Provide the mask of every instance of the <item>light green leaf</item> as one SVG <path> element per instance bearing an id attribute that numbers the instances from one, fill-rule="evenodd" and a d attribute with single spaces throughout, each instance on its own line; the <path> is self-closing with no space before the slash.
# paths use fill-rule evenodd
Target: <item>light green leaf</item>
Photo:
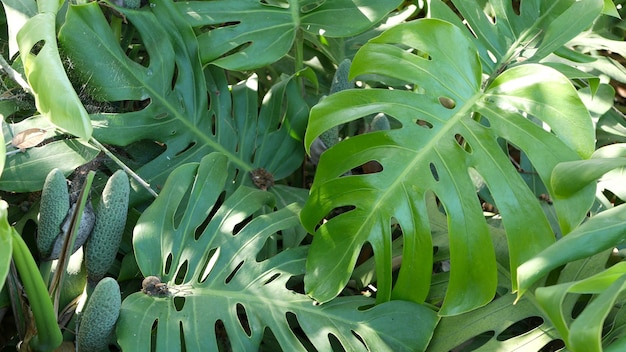
<path id="1" fill-rule="evenodd" d="M 221 202 L 219 198 L 228 182 L 228 158 L 213 152 L 197 163 L 183 165 L 173 172 L 157 199 L 141 216 L 135 228 L 133 243 L 138 265 L 145 276 L 156 275 L 168 286 L 170 295 L 148 295 L 141 292 L 133 293 L 124 300 L 117 328 L 118 341 L 124 350 L 156 349 L 178 351 L 184 346 L 187 351 L 217 350 L 225 335 L 232 350 L 257 350 L 268 328 L 284 350 L 299 351 L 305 348 L 289 325 L 296 324 L 318 350 L 332 350 L 328 335 L 334 335 L 346 350 L 395 351 L 425 350 L 438 319 L 435 312 L 421 305 L 398 301 L 368 308 L 374 301 L 363 296 L 345 297 L 320 306 L 304 295 L 291 290 L 290 279 L 303 274 L 307 247 L 303 246 L 286 250 L 262 261 L 257 258 L 269 237 L 288 229 L 299 226 L 297 206 L 293 205 L 261 216 L 258 211 L 268 205 L 272 206 L 273 198 L 269 193 L 242 186 Z M 226 332 L 215 332 L 220 321 Z M 411 327 L 407 329 L 396 329 L 397 325 Z M 152 341 L 154 326 L 157 333 Z"/>
<path id="2" fill-rule="evenodd" d="M 618 298 L 619 294 L 626 290 L 626 263 L 621 262 L 591 277 L 578 281 L 546 287 L 541 287 L 536 290 L 537 301 L 545 311 L 552 322 L 554 322 L 561 336 L 569 348 L 574 351 L 603 351 L 601 342 L 603 323 Z M 572 320 L 570 311 L 563 309 L 563 303 L 568 293 L 591 294 L 597 294 L 576 318 Z"/>
<path id="3" fill-rule="evenodd" d="M 538 280 L 547 274 L 552 270 L 572 261 L 588 257 L 614 247 L 626 240 L 626 205 L 620 205 L 600 213 L 587 221 L 563 238 L 539 253 L 531 259 L 519 266 L 517 274 L 519 297 Z"/>
<path id="4" fill-rule="evenodd" d="M 263 3 L 257 0 L 244 0 L 234 1 L 222 0 L 220 1 L 203 1 L 177 2 L 178 9 L 186 16 L 186 20 L 195 28 L 201 28 L 205 30 L 198 38 L 200 44 L 202 63 L 211 63 L 230 70 L 243 70 L 261 67 L 277 61 L 291 49 L 298 31 L 331 37 L 344 37 L 356 35 L 372 27 L 391 11 L 401 4 L 400 0 L 381 0 L 375 1 L 353 0 L 312 1 L 306 0 L 292 0 L 279 6 Z"/>
<path id="5" fill-rule="evenodd" d="M 361 247 L 367 241 L 373 246 L 377 264 L 378 286 L 377 299 L 381 302 L 393 297 L 422 302 L 429 289 L 432 264 L 432 242 L 424 199 L 427 192 L 434 192 L 448 215 L 451 259 L 450 283 L 440 315 L 458 314 L 485 304 L 492 299 L 496 286 L 496 269 L 494 251 L 469 169 L 475 170 L 484 180 L 502 216 L 510 251 L 510 268 L 515 268 L 555 241 L 553 231 L 539 203 L 501 148 L 499 142 L 506 141 L 524 152 L 551 194 L 549 179 L 553 168 L 558 162 L 590 157 L 594 149 L 593 127 L 589 115 L 573 87 L 566 78 L 553 69 L 534 64 L 518 66 L 504 72 L 483 90 L 481 80 L 482 70 L 476 49 L 459 28 L 443 21 L 429 19 L 398 25 L 363 46 L 353 61 L 351 76 L 373 75 L 400 79 L 423 90 L 424 95 L 409 91 L 377 89 L 343 91 L 323 99 L 312 111 L 304 145 L 309 148 L 315 138 L 331 127 L 380 112 L 398 121 L 401 128 L 370 133 L 344 140 L 322 155 L 309 199 L 301 215 L 304 226 L 315 235 L 307 263 L 306 290 L 317 300 L 326 301 L 338 294 L 347 282 Z M 593 199 L 593 187 L 587 187 L 574 198 L 555 200 L 554 207 L 562 230 L 565 234 L 581 222 Z M 404 242 L 403 263 L 392 291 L 390 223 L 393 218 L 402 229 Z M 372 160 L 379 162 L 384 170 L 375 174 L 343 176 L 345 172 Z M 334 209 L 347 206 L 354 207 L 318 227 L 319 222 Z M 525 114 L 540 120 L 552 128 L 552 134 L 526 118 Z M 405 47 L 414 48 L 420 55 L 407 51 Z M 533 231 L 527 231 L 529 222 L 533 224 Z M 450 100 L 454 104 L 442 104 L 442 100 Z"/>
<path id="6" fill-rule="evenodd" d="M 566 162 L 561 163 L 554 168 L 552 178 L 552 185 L 556 196 L 565 197 L 570 196 L 586 186 L 591 185 L 604 174 L 614 169 L 626 167 L 626 144 L 621 144 L 614 144 L 603 147 L 594 152 L 591 159 Z"/>
<path id="7" fill-rule="evenodd" d="M 16 37 L 18 32 L 29 19 L 37 14 L 37 3 L 33 0 L 3 0 L 2 3 L 6 15 L 8 35 L 9 52 L 8 50 L 9 59 L 11 58 L 19 51 Z"/>
<path id="8" fill-rule="evenodd" d="M 611 0 L 604 0 L 603 8 L 602 13 L 611 16 L 618 18 L 621 18 L 616 8 L 616 7 L 615 3 Z"/>
<path id="9" fill-rule="evenodd" d="M 561 47 L 580 33 L 590 27 L 595 19 L 600 15 L 603 7 L 603 0 L 557 0 L 553 1 L 527 0 L 519 4 L 519 15 L 515 12 L 512 2 L 507 0 L 490 0 L 485 2 L 489 5 L 482 7 L 481 2 L 460 0 L 453 0 L 452 3 L 467 22 L 467 26 L 463 24 L 456 14 L 442 0 L 432 0 L 430 4 L 430 16 L 450 21 L 464 30 L 465 35 L 474 42 L 478 49 L 485 72 L 491 75 L 511 64 L 515 64 L 518 58 L 537 62 Z"/>
<path id="10" fill-rule="evenodd" d="M 17 35 L 17 41 L 27 80 L 33 92 L 37 109 L 53 123 L 61 129 L 80 138 L 86 140 L 91 137 L 92 129 L 88 115 L 67 76 L 59 55 L 56 32 L 56 16 L 60 3 L 56 0 L 43 0 L 38 2 L 39 13 L 28 20 L 22 27 Z"/>

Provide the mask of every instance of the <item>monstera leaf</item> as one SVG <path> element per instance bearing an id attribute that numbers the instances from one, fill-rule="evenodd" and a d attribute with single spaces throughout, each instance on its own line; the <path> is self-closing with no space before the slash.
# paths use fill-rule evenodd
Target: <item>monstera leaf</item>
<path id="1" fill-rule="evenodd" d="M 60 39 L 69 52 L 77 70 L 88 82 L 95 97 L 104 102 L 134 101 L 145 108 L 136 111 L 93 115 L 92 119 L 95 127 L 94 135 L 100 142 L 124 146 L 143 140 L 155 140 L 165 144 L 166 149 L 139 169 L 138 173 L 153 185 L 161 185 L 169 173 L 176 167 L 187 162 L 198 161 L 209 152 L 217 151 L 227 155 L 233 166 L 241 171 L 240 176 L 262 166 L 277 180 L 291 174 L 300 164 L 304 154 L 301 141 L 309 111 L 294 83 L 289 79 L 276 83 L 263 101 L 259 110 L 257 80 L 254 76 L 233 87 L 231 93 L 224 71 L 215 67 L 203 68 L 198 56 L 198 46 L 193 29 L 187 24 L 174 4 L 169 0 L 157 0 L 149 6 L 138 10 L 118 8 L 139 33 L 150 60 L 145 66 L 130 59 L 120 45 L 97 3 L 70 6 L 66 23 L 60 34 Z"/>
<path id="2" fill-rule="evenodd" d="M 479 52 L 484 71 L 491 74 L 501 71 L 508 65 L 527 60 L 537 62 L 555 51 L 564 55 L 568 49 L 562 48 L 566 43 L 590 27 L 603 10 L 604 0 L 557 0 L 548 2 L 539 0 L 526 0 L 518 4 L 519 8 L 515 9 L 512 1 L 504 0 L 472 1 L 455 0 L 451 1 L 468 25 L 463 23 L 455 13 L 442 0 L 432 0 L 430 4 L 430 16 L 448 21 L 463 29 L 463 33 L 474 42 Z"/>
<path id="3" fill-rule="evenodd" d="M 288 249 L 268 258 L 261 252 L 269 237 L 278 235 L 284 230 L 299 226 L 298 208 L 294 205 L 263 215 L 258 212 L 266 206 L 272 207 L 272 194 L 243 186 L 222 201 L 220 197 L 229 181 L 227 156 L 212 152 L 199 163 L 184 164 L 172 173 L 159 196 L 141 216 L 135 228 L 133 243 L 138 265 L 145 276 L 158 276 L 168 289 L 133 293 L 124 300 L 117 328 L 118 341 L 123 350 L 214 351 L 228 344 L 234 351 L 258 350 L 265 334 L 271 331 L 283 350 L 294 351 L 305 350 L 306 339 L 319 350 L 332 350 L 331 336 L 347 350 L 392 351 L 412 351 L 425 349 L 438 319 L 434 311 L 414 303 L 397 301 L 371 307 L 374 300 L 361 296 L 343 297 L 324 305 L 315 305 L 310 298 L 289 289 L 303 273 L 307 247 Z M 397 325 L 411 328 L 397 329 Z"/>
<path id="4" fill-rule="evenodd" d="M 61 61 L 57 45 L 56 28 L 56 16 L 61 3 L 55 0 L 44 0 L 37 2 L 39 13 L 27 20 L 19 31 L 16 38 L 26 77 L 34 95 L 37 109 L 58 127 L 80 138 L 89 139 L 92 132 L 92 127 L 87 113 L 70 82 Z"/>
<path id="5" fill-rule="evenodd" d="M 379 0 L 375 1 L 353 0 L 300 0 L 278 1 L 242 0 L 238 1 L 222 0 L 220 1 L 202 1 L 178 2 L 177 6 L 186 16 L 186 20 L 195 28 L 210 29 L 198 37 L 201 49 L 201 56 L 204 63 L 209 62 L 231 70 L 243 70 L 261 67 L 273 63 L 288 53 L 294 43 L 298 31 L 329 37 L 345 37 L 358 34 L 372 27 L 391 11 L 400 5 L 402 1 L 396 0 Z"/>
<path id="6" fill-rule="evenodd" d="M 426 19 L 396 26 L 366 44 L 355 56 L 350 76 L 390 77 L 416 87 L 415 91 L 378 89 L 344 91 L 327 97 L 312 109 L 304 144 L 309 148 L 316 137 L 331 127 L 380 112 L 396 121 L 397 128 L 369 133 L 344 140 L 322 155 L 309 198 L 300 217 L 308 230 L 315 233 L 307 264 L 306 292 L 322 303 L 336 297 L 348 280 L 361 248 L 367 241 L 373 246 L 378 278 L 378 302 L 398 298 L 423 302 L 430 288 L 433 252 L 425 195 L 433 191 L 449 218 L 450 279 L 440 315 L 458 314 L 485 304 L 493 298 L 497 283 L 495 255 L 475 187 L 476 180 L 486 185 L 501 215 L 508 243 L 513 286 L 515 291 L 515 268 L 555 241 L 554 234 L 537 198 L 530 190 L 510 161 L 505 144 L 512 145 L 526 155 L 551 195 L 550 174 L 558 162 L 589 158 L 594 149 L 593 127 L 589 114 L 568 79 L 552 68 L 536 64 L 521 65 L 505 71 L 483 87 L 481 61 L 474 45 L 458 27 L 440 20 Z M 581 222 L 593 200 L 594 186 L 590 185 L 569 198 L 554 198 L 554 205 L 561 231 L 567 233 Z M 401 226 L 404 244 L 401 267 L 392 291 L 391 222 Z M 374 160 L 383 166 L 381 172 L 362 175 L 346 175 L 347 171 Z M 339 208 L 343 211 L 338 215 L 332 211 Z M 542 122 L 546 127 L 534 122 L 531 118 Z M 331 213 L 334 217 L 322 222 Z"/>

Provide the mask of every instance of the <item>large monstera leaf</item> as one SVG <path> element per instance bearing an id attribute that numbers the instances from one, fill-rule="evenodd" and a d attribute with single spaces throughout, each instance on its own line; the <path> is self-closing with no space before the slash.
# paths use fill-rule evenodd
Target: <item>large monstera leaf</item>
<path id="1" fill-rule="evenodd" d="M 238 351 L 258 350 L 266 330 L 270 330 L 284 351 L 306 350 L 300 339 L 308 339 L 319 350 L 332 350 L 330 335 L 347 350 L 392 351 L 425 350 L 438 320 L 435 312 L 421 305 L 399 301 L 373 306 L 374 300 L 363 296 L 343 297 L 324 305 L 317 305 L 307 296 L 288 289 L 290 280 L 303 275 L 307 246 L 288 249 L 268 258 L 263 249 L 270 236 L 279 236 L 281 231 L 299 226 L 298 208 L 294 205 L 263 215 L 258 212 L 267 206 L 272 207 L 272 195 L 268 192 L 242 186 L 222 201 L 220 197 L 229 181 L 227 156 L 212 152 L 200 162 L 183 165 L 173 172 L 156 200 L 141 216 L 135 228 L 133 242 L 138 265 L 144 275 L 158 276 L 168 286 L 169 294 L 155 292 L 151 295 L 141 292 L 133 293 L 124 300 L 117 328 L 118 341 L 123 350 L 196 351 L 215 351 L 226 344 Z"/>
<path id="2" fill-rule="evenodd" d="M 192 26 L 206 31 L 197 37 L 201 46 L 202 62 L 209 62 L 231 70 L 241 70 L 257 68 L 273 63 L 288 53 L 295 41 L 298 31 L 329 37 L 346 37 L 361 33 L 372 27 L 391 11 L 398 7 L 403 2 L 399 0 L 299 0 L 277 1 L 247 0 L 220 0 L 216 1 L 200 1 L 180 2 L 176 4 Z"/>
<path id="3" fill-rule="evenodd" d="M 514 8 L 514 2 L 507 0 L 494 0 L 474 1 L 452 0 L 453 4 L 466 21 L 463 22 L 442 0 L 432 0 L 430 4 L 430 16 L 448 21 L 463 29 L 463 33 L 476 44 L 484 71 L 491 75 L 518 61 L 538 62 L 556 51 L 560 55 L 567 55 L 568 48 L 564 47 L 566 43 L 590 27 L 603 10 L 604 0 L 556 0 L 552 1 L 528 0 L 519 2 L 518 8 Z"/>
<path id="4" fill-rule="evenodd" d="M 505 71 L 483 88 L 481 62 L 474 46 L 458 27 L 444 21 L 429 19 L 398 25 L 372 40 L 357 53 L 351 71 L 351 76 L 390 77 L 414 86 L 416 91 L 377 89 L 344 91 L 327 97 L 312 109 L 304 144 L 309 148 L 314 139 L 330 127 L 381 112 L 398 122 L 399 128 L 369 133 L 345 140 L 323 153 L 309 197 L 301 216 L 305 228 L 315 233 L 307 264 L 306 291 L 322 303 L 338 294 L 347 282 L 361 247 L 368 241 L 374 250 L 378 280 L 378 302 L 398 298 L 423 302 L 430 288 L 433 251 L 425 197 L 430 191 L 435 194 L 448 216 L 450 259 L 450 280 L 440 314 L 451 315 L 467 311 L 487 303 L 493 298 L 497 282 L 495 255 L 474 183 L 478 180 L 487 186 L 502 217 L 508 242 L 512 281 L 515 286 L 515 268 L 555 241 L 553 231 L 539 203 L 509 159 L 506 144 L 512 145 L 526 155 L 551 195 L 550 174 L 557 162 L 588 158 L 594 150 L 593 126 L 587 111 L 567 78 L 551 68 L 536 64 L 521 65 Z M 581 222 L 593 199 L 594 188 L 590 185 L 570 198 L 552 198 L 561 229 L 565 234 Z M 404 245 L 401 267 L 392 290 L 392 223 L 397 223 L 402 229 Z M 374 160 L 382 165 L 382 172 L 362 175 L 346 175 L 346 171 Z M 338 207 L 344 212 L 321 222 Z"/>
<path id="5" fill-rule="evenodd" d="M 182 15 L 170 0 L 155 0 L 147 7 L 137 10 L 117 8 L 134 27 L 141 37 L 141 43 L 147 52 L 146 65 L 133 61 L 121 46 L 97 3 L 70 6 L 65 24 L 59 36 L 77 72 L 84 76 L 95 98 L 113 105 L 129 100 L 144 108 L 129 112 L 93 114 L 94 136 L 101 142 L 123 146 L 144 140 L 157 141 L 165 145 L 166 149 L 147 162 L 138 170 L 139 174 L 154 186 L 160 186 L 174 168 L 188 162 L 198 161 L 206 154 L 216 151 L 227 155 L 233 166 L 241 171 L 240 176 L 262 166 L 277 180 L 287 176 L 300 166 L 304 151 L 301 144 L 309 109 L 298 92 L 295 82 L 288 78 L 273 85 L 263 102 L 259 104 L 257 79 L 253 76 L 230 89 L 224 70 L 211 66 L 204 69 L 200 61 L 197 41 L 193 30 L 184 20 Z"/>

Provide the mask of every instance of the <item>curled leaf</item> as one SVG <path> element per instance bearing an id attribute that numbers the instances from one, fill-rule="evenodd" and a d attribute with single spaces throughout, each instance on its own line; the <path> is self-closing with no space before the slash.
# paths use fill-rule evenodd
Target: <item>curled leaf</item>
<path id="1" fill-rule="evenodd" d="M 45 129 L 37 128 L 30 128 L 19 133 L 14 136 L 11 142 L 12 146 L 18 149 L 23 152 L 27 149 L 37 146 L 45 140 L 47 132 Z"/>

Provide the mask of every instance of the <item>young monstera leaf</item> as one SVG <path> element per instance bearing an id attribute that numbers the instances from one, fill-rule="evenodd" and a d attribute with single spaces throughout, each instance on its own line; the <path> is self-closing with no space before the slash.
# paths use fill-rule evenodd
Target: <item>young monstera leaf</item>
<path id="1" fill-rule="evenodd" d="M 527 156 L 551 195 L 550 175 L 557 162 L 588 158 L 594 150 L 593 127 L 588 113 L 570 82 L 554 69 L 536 64 L 521 65 L 507 70 L 484 85 L 481 61 L 474 45 L 458 27 L 440 20 L 426 19 L 398 25 L 372 40 L 359 51 L 353 61 L 351 76 L 388 77 L 405 82 L 415 90 L 387 89 L 348 90 L 327 97 L 312 109 L 304 144 L 309 148 L 314 139 L 331 127 L 380 112 L 395 120 L 397 128 L 369 133 L 344 140 L 322 155 L 309 199 L 301 214 L 304 226 L 315 234 L 307 263 L 306 292 L 323 302 L 334 298 L 348 281 L 361 247 L 367 242 L 371 243 L 376 258 L 379 302 L 395 298 L 423 302 L 430 288 L 433 250 L 425 198 L 428 191 L 435 194 L 448 216 L 450 259 L 450 281 L 440 314 L 451 315 L 473 309 L 492 300 L 497 284 L 495 255 L 475 186 L 477 178 L 488 188 L 502 217 L 509 246 L 509 255 L 515 291 L 515 268 L 555 241 L 554 234 L 539 202 L 510 161 L 505 144 L 511 144 Z M 569 198 L 553 199 L 561 231 L 565 234 L 582 221 L 593 199 L 593 185 Z M 391 221 L 401 226 L 404 242 L 402 265 L 392 290 Z M 383 171 L 362 175 L 346 175 L 347 171 L 371 161 L 379 162 Z M 319 225 L 333 210 L 341 207 L 346 210 Z M 546 127 L 531 120 L 541 121 Z"/>
<path id="2" fill-rule="evenodd" d="M 138 265 L 147 280 L 143 291 L 131 294 L 123 302 L 117 329 L 118 341 L 123 350 L 141 350 L 186 351 L 217 351 L 219 345 L 242 351 L 258 350 L 265 334 L 271 332 L 283 350 L 294 351 L 305 350 L 306 339 L 319 350 L 332 350 L 331 340 L 337 341 L 345 350 L 394 351 L 425 350 L 438 319 L 434 311 L 414 303 L 397 301 L 371 307 L 373 300 L 362 296 L 344 297 L 323 305 L 315 305 L 311 299 L 290 289 L 297 277 L 303 274 L 307 247 L 288 249 L 268 258 L 262 252 L 267 239 L 287 229 L 299 226 L 298 216 L 299 208 L 293 205 L 263 215 L 259 212 L 265 207 L 272 207 L 273 196 L 268 192 L 242 186 L 222 201 L 220 197 L 229 181 L 227 156 L 213 152 L 199 162 L 180 166 L 170 176 L 158 198 L 141 216 L 135 228 L 133 243 Z M 398 325 L 412 328 L 396 329 Z"/>
<path id="3" fill-rule="evenodd" d="M 204 69 L 199 57 L 199 48 L 194 31 L 171 0 L 154 0 L 151 5 L 140 9 L 117 8 L 141 37 L 140 44 L 150 62 L 145 65 L 133 60 L 133 52 L 126 52 L 112 30 L 99 5 L 94 2 L 82 5 L 71 5 L 68 11 L 67 20 L 60 33 L 60 40 L 69 53 L 77 73 L 84 77 L 95 99 L 113 105 L 121 101 L 132 101 L 141 108 L 118 112 L 93 114 L 94 137 L 103 143 L 124 146 L 143 140 L 158 141 L 167 146 L 138 170 L 138 174 L 154 185 L 161 185 L 172 170 L 182 164 L 199 160 L 208 153 L 216 151 L 228 156 L 232 166 L 240 170 L 240 180 L 251 171 L 263 167 L 277 180 L 290 174 L 301 165 L 304 154 L 301 142 L 308 115 L 308 108 L 292 79 L 286 79 L 273 85 L 263 102 L 259 104 L 257 79 L 253 76 L 230 89 L 225 72 L 214 66 Z"/>

